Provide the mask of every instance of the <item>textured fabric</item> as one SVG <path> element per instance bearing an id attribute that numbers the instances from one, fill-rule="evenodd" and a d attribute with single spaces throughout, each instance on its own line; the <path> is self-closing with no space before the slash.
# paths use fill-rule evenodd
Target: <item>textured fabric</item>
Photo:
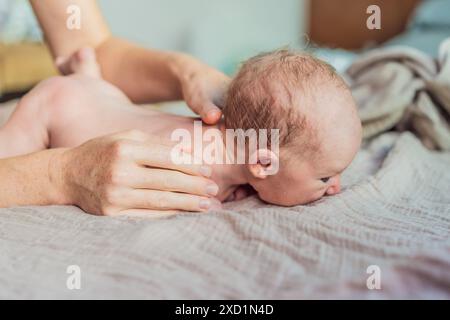
<path id="1" fill-rule="evenodd" d="M 346 75 L 359 108 L 359 114 L 362 120 L 364 129 L 364 136 L 368 138 L 394 128 L 400 131 L 407 130 L 414 132 L 428 148 L 450 151 L 450 37 L 441 44 L 437 61 L 431 57 L 415 49 L 406 47 L 395 47 L 373 50 L 354 61 L 347 71 Z"/>
<path id="2" fill-rule="evenodd" d="M 450 298 L 450 154 L 430 152 L 412 135 L 391 133 L 382 135 L 364 146 L 343 178 L 344 190 L 337 196 L 325 198 L 307 206 L 284 208 L 264 204 L 254 197 L 226 205 L 225 210 L 208 214 L 182 214 L 160 219 L 126 217 L 112 218 L 90 216 L 73 207 L 35 207 L 0 209 L 0 298 L 233 298 Z M 381 290 L 369 291 L 366 287 L 368 265 L 378 265 L 381 270 Z M 67 290 L 68 265 L 78 265 L 81 269 L 81 290 Z"/>
<path id="3" fill-rule="evenodd" d="M 322 199 L 310 205 L 286 208 L 264 204 L 254 197 L 226 205 L 224 210 L 207 214 L 185 213 L 163 218 L 140 218 L 130 217 L 110 218 L 91 216 L 74 207 L 33 207 L 0 209 L 0 298 L 184 298 L 248 298 L 450 298 L 450 153 L 429 151 L 414 134 L 390 132 L 378 135 L 365 143 L 343 178 L 344 189 L 339 195 Z M 67 267 L 74 264 L 81 268 L 81 290 L 67 290 Z M 381 271 L 381 290 L 367 290 L 367 267 L 378 265 Z M 5 121 L 13 106 L 0 107 L 0 124 Z M 442 101 L 449 98 L 440 88 L 441 83 L 435 81 L 428 89 L 443 92 L 440 96 Z M 401 101 L 411 93 L 407 90 L 390 97 Z M 426 57 L 417 69 L 429 70 Z"/>

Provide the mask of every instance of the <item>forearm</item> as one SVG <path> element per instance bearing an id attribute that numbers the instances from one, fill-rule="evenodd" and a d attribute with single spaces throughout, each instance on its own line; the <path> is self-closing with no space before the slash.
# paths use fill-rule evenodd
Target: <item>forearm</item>
<path id="1" fill-rule="evenodd" d="M 182 99 L 182 93 L 179 78 L 183 76 L 182 72 L 188 73 L 189 64 L 196 63 L 194 59 L 182 54 L 173 52 L 168 52 L 142 48 L 124 40 L 113 37 L 109 37 L 96 48 L 97 58 L 102 70 L 102 74 L 104 78 L 118 87 L 123 91 L 136 103 L 143 103 L 164 101 Z M 183 63 L 183 71 L 181 66 Z"/>
<path id="2" fill-rule="evenodd" d="M 64 149 L 51 149 L 32 154 L 12 158 L 0 159 L 0 207 L 6 207 L 31 205 L 70 204 L 65 195 L 62 174 L 58 160 Z"/>
<path id="3" fill-rule="evenodd" d="M 185 54 L 145 49 L 122 40 L 112 37 L 97 5 L 95 0 L 30 0 L 45 35 L 46 40 L 55 58 L 62 57 L 61 63 L 81 48 L 86 47 L 95 48 L 101 68 L 102 73 L 106 80 L 116 85 L 130 97 L 135 103 L 141 103 L 183 99 L 193 111 L 201 116 L 203 121 L 209 124 L 215 124 L 222 117 L 219 107 L 223 107 L 223 98 L 230 79 L 220 72 L 207 66 L 196 59 Z M 70 30 L 66 26 L 68 5 L 77 5 L 81 14 L 81 29 Z"/>
<path id="4" fill-rule="evenodd" d="M 45 35 L 46 40 L 54 57 L 67 57 L 83 47 L 91 47 L 95 48 L 104 78 L 117 86 L 134 101 L 139 103 L 182 99 L 182 94 L 180 87 L 180 77 L 188 77 L 189 70 L 198 67 L 201 63 L 189 56 L 177 53 L 146 49 L 112 36 L 95 1 L 91 0 L 30 0 Z M 69 5 L 77 5 L 81 14 L 81 28 L 69 30 L 66 26 L 68 15 L 66 11 Z"/>
<path id="5" fill-rule="evenodd" d="M 97 47 L 110 37 L 110 31 L 105 21 L 102 16 L 96 1 L 92 0 L 30 0 L 33 9 L 43 32 L 46 41 L 54 57 L 62 56 L 62 57 L 70 55 L 82 47 Z M 76 5 L 79 9 L 81 26 L 80 24 L 80 29 L 71 29 L 67 28 L 67 20 L 69 16 L 66 9 L 72 5 Z"/>

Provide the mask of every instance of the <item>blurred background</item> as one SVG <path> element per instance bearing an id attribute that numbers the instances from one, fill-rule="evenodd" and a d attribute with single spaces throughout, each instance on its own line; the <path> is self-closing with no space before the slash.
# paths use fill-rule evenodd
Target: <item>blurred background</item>
<path id="1" fill-rule="evenodd" d="M 239 0 L 128 0 L 98 0 L 113 33 L 147 47 L 187 52 L 230 75 L 236 71 L 241 61 L 259 52 L 286 46 L 311 50 L 334 65 L 339 71 L 343 71 L 357 54 L 376 46 L 409 45 L 436 56 L 438 43 L 450 35 L 450 0 Z M 0 96 L 3 101 L 22 94 L 40 80 L 56 73 L 42 39 L 40 31 L 27 0 L 0 0 Z M 381 30 L 370 30 L 366 28 L 367 7 L 374 4 L 381 8 Z"/>

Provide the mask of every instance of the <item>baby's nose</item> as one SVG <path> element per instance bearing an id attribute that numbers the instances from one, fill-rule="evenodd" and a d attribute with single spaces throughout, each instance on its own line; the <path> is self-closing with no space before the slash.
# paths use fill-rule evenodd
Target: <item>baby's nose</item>
<path id="1" fill-rule="evenodd" d="M 333 179 L 334 180 L 333 182 L 328 188 L 326 192 L 326 194 L 330 195 L 334 195 L 340 192 L 341 190 L 340 177 L 338 176 Z"/>
<path id="2" fill-rule="evenodd" d="M 340 176 L 339 176 L 337 177 L 336 178 L 335 186 L 336 190 L 336 193 L 339 193 L 341 191 L 341 187 Z"/>

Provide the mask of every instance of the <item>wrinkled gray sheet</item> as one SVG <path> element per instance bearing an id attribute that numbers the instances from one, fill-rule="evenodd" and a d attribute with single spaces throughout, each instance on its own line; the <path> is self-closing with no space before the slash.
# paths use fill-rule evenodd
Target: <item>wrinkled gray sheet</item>
<path id="1" fill-rule="evenodd" d="M 160 219 L 126 217 L 108 218 L 91 216 L 74 207 L 35 207 L 0 209 L 0 298 L 183 298 L 249 298 L 450 298 L 450 153 L 437 153 L 426 150 L 414 135 L 390 133 L 381 136 L 365 145 L 343 178 L 344 190 L 338 196 L 326 198 L 307 206 L 284 208 L 264 204 L 253 197 L 226 206 L 225 210 L 208 214 L 182 214 Z M 81 269 L 81 290 L 68 290 L 66 286 L 68 265 L 78 265 Z M 368 265 L 379 265 L 381 272 L 381 290 L 368 290 L 366 285 Z"/>
<path id="2" fill-rule="evenodd" d="M 448 104 L 433 104 L 434 100 L 427 100 L 422 85 L 417 96 L 413 83 L 423 83 L 410 68 L 419 61 L 407 55 L 399 59 L 410 61 L 405 66 L 387 56 L 384 50 L 357 60 L 350 71 L 354 92 L 361 106 L 361 114 L 370 133 L 371 141 L 365 143 L 355 160 L 343 176 L 344 192 L 306 206 L 283 208 L 264 204 L 254 197 L 226 205 L 224 210 L 207 214 L 186 213 L 164 218 L 140 218 L 132 217 L 106 218 L 91 216 L 74 207 L 35 207 L 0 209 L 0 298 L 178 298 L 182 299 L 219 298 L 269 299 L 299 298 L 450 298 L 450 152 L 429 151 L 419 140 L 431 142 L 446 151 L 448 125 L 439 117 L 426 118 L 433 113 L 417 111 L 436 110 Z M 415 133 L 382 133 L 401 120 L 406 111 L 412 109 L 416 116 L 411 123 Z M 81 290 L 68 290 L 66 286 L 68 265 L 78 265 L 81 269 Z M 381 290 L 367 290 L 367 267 L 377 265 L 381 272 Z M 439 74 L 432 73 L 432 79 L 450 79 L 442 67 Z M 0 108 L 0 123 L 6 119 L 9 108 Z M 394 79 L 386 93 L 381 89 L 389 83 L 386 79 Z M 370 89 L 367 101 L 363 99 L 364 88 Z M 439 92 L 446 94 L 448 90 L 440 86 Z M 443 65 L 450 66 L 447 59 L 441 59 Z"/>
<path id="3" fill-rule="evenodd" d="M 412 131 L 431 149 L 450 151 L 450 37 L 440 44 L 439 51 L 439 57 L 436 59 L 412 48 L 401 46 L 371 50 L 354 61 L 345 74 L 349 82 L 354 97 L 357 102 L 364 129 L 364 138 L 372 137 L 393 127 L 398 131 Z"/>

